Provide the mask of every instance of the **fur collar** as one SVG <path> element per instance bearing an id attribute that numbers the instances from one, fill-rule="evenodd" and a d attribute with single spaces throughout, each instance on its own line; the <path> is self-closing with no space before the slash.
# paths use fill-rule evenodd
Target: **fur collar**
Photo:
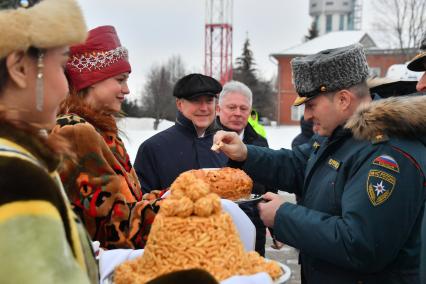
<path id="1" fill-rule="evenodd" d="M 345 127 L 351 130 L 356 139 L 371 140 L 381 133 L 391 137 L 410 138 L 418 138 L 423 139 L 426 135 L 426 95 L 420 96 L 412 96 L 392 97 L 385 99 L 376 100 L 368 104 L 360 105 L 357 110 L 346 123 Z"/>
<path id="2" fill-rule="evenodd" d="M 111 132 L 117 134 L 118 130 L 116 121 L 113 115 L 97 111 L 85 104 L 77 95 L 71 95 L 62 103 L 60 111 L 60 115 L 71 114 L 75 114 L 81 117 L 97 129 L 102 132 Z"/>

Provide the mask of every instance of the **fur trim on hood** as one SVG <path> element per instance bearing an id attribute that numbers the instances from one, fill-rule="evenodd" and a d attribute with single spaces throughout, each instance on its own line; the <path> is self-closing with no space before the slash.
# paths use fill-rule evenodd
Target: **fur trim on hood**
<path id="1" fill-rule="evenodd" d="M 391 137 L 418 138 L 424 138 L 426 135 L 426 95 L 412 96 L 392 97 L 371 102 L 372 103 L 360 105 L 356 111 L 347 122 L 345 127 L 351 130 L 356 139 L 373 140 L 378 134 L 384 134 Z"/>

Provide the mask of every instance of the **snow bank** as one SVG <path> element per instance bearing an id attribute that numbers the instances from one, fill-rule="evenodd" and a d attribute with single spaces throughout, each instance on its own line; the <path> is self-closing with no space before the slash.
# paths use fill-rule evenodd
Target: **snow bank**
<path id="1" fill-rule="evenodd" d="M 118 121 L 119 128 L 122 132 L 122 138 L 133 164 L 140 144 L 144 141 L 159 132 L 173 125 L 174 122 L 164 120 L 160 122 L 158 131 L 154 131 L 153 128 L 154 118 L 125 118 Z M 265 128 L 269 145 L 271 149 L 291 148 L 291 143 L 294 137 L 300 133 L 300 126 L 280 126 L 276 127 L 272 126 L 266 126 Z"/>

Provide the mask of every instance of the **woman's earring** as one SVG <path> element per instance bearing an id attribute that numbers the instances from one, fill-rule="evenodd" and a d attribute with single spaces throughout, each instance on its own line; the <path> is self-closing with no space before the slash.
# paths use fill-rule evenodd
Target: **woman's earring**
<path id="1" fill-rule="evenodd" d="M 38 56 L 37 65 L 37 71 L 36 92 L 36 108 L 39 112 L 43 111 L 44 98 L 43 73 L 44 61 L 43 63 L 44 57 L 44 52 L 40 51 Z"/>

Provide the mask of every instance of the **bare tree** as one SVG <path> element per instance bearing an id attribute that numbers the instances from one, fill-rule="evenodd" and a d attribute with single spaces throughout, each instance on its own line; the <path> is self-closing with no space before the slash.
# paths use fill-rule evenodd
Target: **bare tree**
<path id="1" fill-rule="evenodd" d="M 382 35 L 390 39 L 390 47 L 399 47 L 406 56 L 411 56 L 406 52 L 411 48 L 418 48 L 426 28 L 425 19 L 426 21 L 426 0 L 375 0 L 373 3 L 375 12 L 375 20 L 373 23 L 374 27 L 383 34 Z"/>
<path id="2" fill-rule="evenodd" d="M 142 106 L 144 110 L 144 115 L 155 118 L 154 125 L 154 129 L 157 129 L 161 119 L 174 120 L 176 114 L 175 99 L 172 95 L 173 87 L 177 80 L 185 74 L 184 64 L 179 56 L 173 56 L 168 60 L 166 64 L 160 65 L 154 65 L 149 72 L 142 97 Z"/>

